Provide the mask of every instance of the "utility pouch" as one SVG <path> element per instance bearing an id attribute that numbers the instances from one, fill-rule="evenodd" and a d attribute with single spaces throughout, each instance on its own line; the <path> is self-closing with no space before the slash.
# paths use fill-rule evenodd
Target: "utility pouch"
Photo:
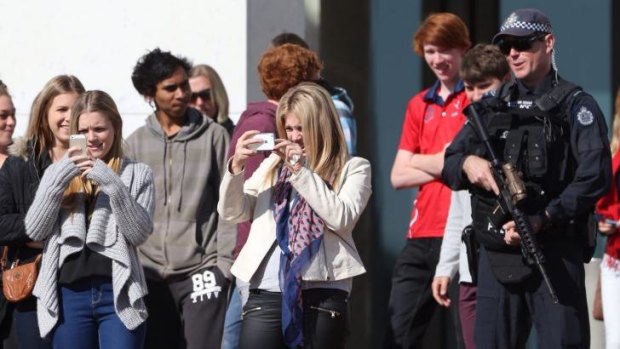
<path id="1" fill-rule="evenodd" d="M 488 216 L 488 221 L 492 224 L 494 228 L 499 230 L 505 223 L 509 221 L 510 217 L 510 216 L 504 209 L 498 201 L 495 207 L 494 207 Z"/>

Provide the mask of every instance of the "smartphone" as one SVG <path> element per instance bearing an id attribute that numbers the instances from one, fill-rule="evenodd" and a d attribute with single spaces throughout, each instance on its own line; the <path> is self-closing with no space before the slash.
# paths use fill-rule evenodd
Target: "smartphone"
<path id="1" fill-rule="evenodd" d="M 274 149 L 275 143 L 275 137 L 274 133 L 260 133 L 256 135 L 251 139 L 258 139 L 262 140 L 262 143 L 255 143 L 250 145 L 250 149 L 251 148 L 257 151 L 270 151 Z"/>
<path id="2" fill-rule="evenodd" d="M 80 155 L 87 155 L 87 147 L 86 136 L 82 134 L 72 134 L 71 136 L 70 134 L 69 144 L 69 148 L 78 147 L 81 149 Z"/>

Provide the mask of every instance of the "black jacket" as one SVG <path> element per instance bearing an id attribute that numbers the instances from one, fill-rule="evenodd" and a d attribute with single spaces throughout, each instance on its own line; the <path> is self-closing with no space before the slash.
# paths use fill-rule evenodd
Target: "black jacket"
<path id="1" fill-rule="evenodd" d="M 35 157 L 32 143 L 23 139 L 19 139 L 9 148 L 10 154 L 0 169 L 0 245 L 9 246 L 9 256 L 8 266 L 15 258 L 15 254 L 19 247 L 19 260 L 28 261 L 34 259 L 41 250 L 27 247 L 25 243 L 32 240 L 25 234 L 24 218 L 35 196 L 42 175 L 45 169 L 52 163 L 47 151 L 40 157 Z M 5 317 L 11 316 L 12 306 L 6 302 L 4 295 L 0 293 L 0 322 L 4 322 Z M 31 297 L 17 304 L 21 311 L 36 311 L 36 298 Z"/>
<path id="2" fill-rule="evenodd" d="M 35 196 L 39 183 L 44 171 L 52 162 L 46 150 L 41 157 L 35 157 L 32 142 L 18 139 L 10 148 L 10 154 L 0 170 L 0 245 L 6 245 L 12 247 L 19 247 L 20 259 L 24 260 L 37 254 L 41 250 L 25 247 L 24 243 L 32 240 L 25 234 L 24 218 Z M 12 254 L 17 249 L 11 248 Z"/>

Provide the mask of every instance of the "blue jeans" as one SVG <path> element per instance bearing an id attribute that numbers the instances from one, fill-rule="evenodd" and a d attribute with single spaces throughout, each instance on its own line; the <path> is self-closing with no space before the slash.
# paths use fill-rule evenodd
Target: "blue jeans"
<path id="1" fill-rule="evenodd" d="M 231 297 L 228 306 L 225 317 L 224 330 L 221 349 L 234 349 L 238 348 L 242 325 L 242 320 L 241 316 L 242 312 L 242 305 L 240 292 L 236 284 L 231 293 Z"/>
<path id="2" fill-rule="evenodd" d="M 59 297 L 61 308 L 61 312 L 58 324 L 53 334 L 52 342 L 54 348 L 99 348 L 130 349 L 143 347 L 146 330 L 145 322 L 133 330 L 128 330 L 115 312 L 112 284 L 110 278 L 88 278 L 68 286 L 59 286 Z"/>

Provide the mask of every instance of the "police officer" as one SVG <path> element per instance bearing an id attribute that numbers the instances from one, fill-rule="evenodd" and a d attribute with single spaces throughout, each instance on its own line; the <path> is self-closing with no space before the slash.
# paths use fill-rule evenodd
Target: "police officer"
<path id="1" fill-rule="evenodd" d="M 598 198 L 610 189 L 611 167 L 606 125 L 602 113 L 593 98 L 574 85 L 559 77 L 554 62 L 554 37 L 549 19 L 540 10 L 520 8 L 508 16 L 493 41 L 507 57 L 515 80 L 503 86 L 495 96 L 484 101 L 480 109 L 492 146 L 502 161 L 512 163 L 522 175 L 527 189 L 527 198 L 518 205 L 528 215 L 531 227 L 544 255 L 544 263 L 550 283 L 557 293 L 558 303 L 554 302 L 540 272 L 523 258 L 520 247 L 521 238 L 511 218 L 497 210 L 497 196 L 499 189 L 490 169 L 489 157 L 471 123 L 466 124 L 446 151 L 442 179 L 454 190 L 469 189 L 472 194 L 472 215 L 475 234 L 482 247 L 480 253 L 475 341 L 478 348 L 523 348 L 533 323 L 536 327 L 540 348 L 588 348 L 590 344 L 583 261 L 589 259 L 591 251 L 587 242 L 587 218 Z"/>

